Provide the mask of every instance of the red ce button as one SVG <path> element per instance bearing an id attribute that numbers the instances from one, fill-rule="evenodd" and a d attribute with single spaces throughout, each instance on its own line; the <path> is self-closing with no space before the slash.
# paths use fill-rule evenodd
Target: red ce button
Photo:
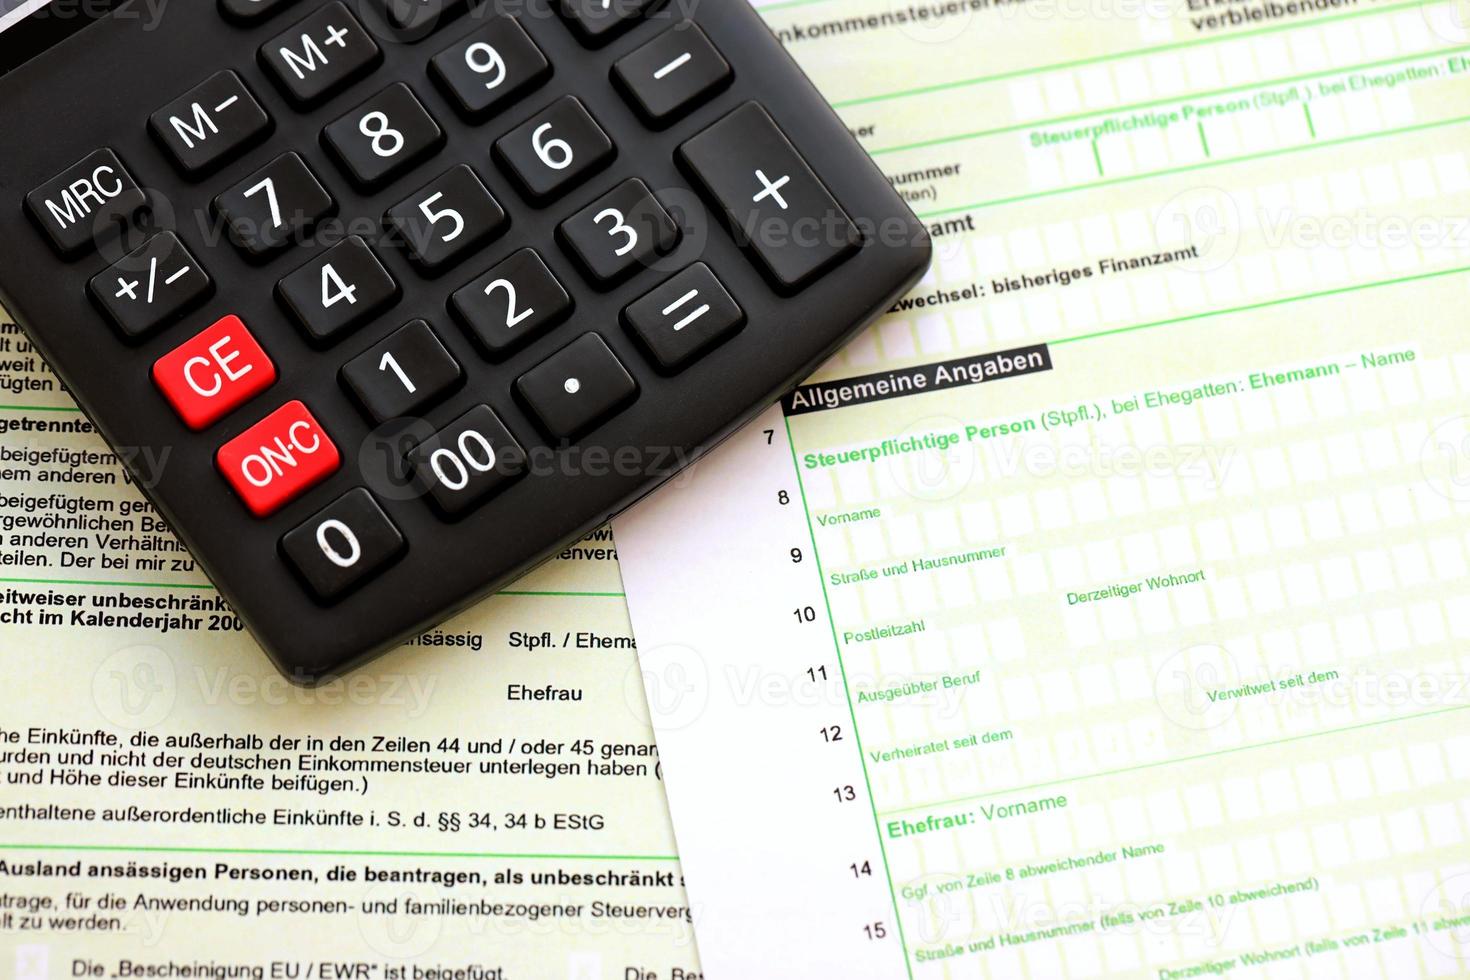
<path id="1" fill-rule="evenodd" d="M 255 517 L 265 517 L 279 509 L 336 471 L 341 463 L 338 450 L 302 402 L 292 400 L 220 448 L 216 455 L 217 466 L 236 493 Z"/>
<path id="2" fill-rule="evenodd" d="M 195 431 L 202 430 L 272 385 L 278 376 L 274 365 L 238 317 L 232 315 L 224 318 L 157 361 L 152 369 L 153 381 L 184 422 Z"/>

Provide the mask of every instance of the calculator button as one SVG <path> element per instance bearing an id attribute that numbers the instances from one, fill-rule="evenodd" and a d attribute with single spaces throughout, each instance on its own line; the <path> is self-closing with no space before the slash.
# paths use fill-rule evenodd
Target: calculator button
<path id="1" fill-rule="evenodd" d="M 516 383 L 517 390 L 545 430 L 556 438 L 571 439 L 585 432 L 612 414 L 635 397 L 639 388 L 635 381 L 599 336 L 589 332 L 520 378 Z"/>
<path id="2" fill-rule="evenodd" d="M 239 21 L 250 21 L 262 19 L 277 12 L 297 0 L 220 0 L 220 6 L 225 15 Z"/>
<path id="3" fill-rule="evenodd" d="M 265 135 L 271 128 L 271 120 L 234 71 L 221 71 L 153 114 L 149 121 L 150 129 L 156 139 L 168 150 L 181 170 L 192 177 L 203 174 Z"/>
<path id="4" fill-rule="evenodd" d="M 729 82 L 734 75 L 730 65 L 699 28 L 690 22 L 670 29 L 615 63 L 613 67 L 613 77 L 633 105 L 646 120 L 656 125 L 668 122 L 690 109 Z"/>
<path id="5" fill-rule="evenodd" d="M 113 151 L 103 148 L 94 151 L 29 193 L 26 198 L 27 208 L 35 221 L 45 230 L 57 252 L 65 258 L 73 257 L 95 246 L 98 240 L 111 236 L 129 223 L 133 216 L 147 207 L 147 197 Z"/>
<path id="6" fill-rule="evenodd" d="M 410 40 L 417 40 L 426 34 L 439 29 L 452 19 L 460 15 L 468 6 L 470 0 L 377 0 L 389 23 L 394 29 L 415 34 Z"/>
<path id="7" fill-rule="evenodd" d="M 469 166 L 459 165 L 447 172 L 403 202 L 388 210 L 384 219 L 402 242 L 411 260 L 426 272 L 438 271 L 462 259 L 502 234 L 510 226 L 506 213 Z"/>
<path id="8" fill-rule="evenodd" d="M 370 35 L 339 0 L 333 0 L 268 43 L 260 50 L 260 57 L 284 91 L 298 104 L 307 105 L 325 98 L 371 70 L 381 58 L 381 51 Z"/>
<path id="9" fill-rule="evenodd" d="M 578 0 L 560 0 L 560 6 L 563 14 L 584 44 L 601 45 L 634 24 L 662 0 Z"/>
<path id="10" fill-rule="evenodd" d="M 189 429 L 202 430 L 270 387 L 277 378 L 277 369 L 239 317 L 231 315 L 224 318 L 158 360 L 152 368 L 152 380 Z"/>
<path id="11" fill-rule="evenodd" d="M 739 243 L 752 250 L 775 282 L 786 291 L 797 290 L 852 253 L 861 242 L 856 227 L 762 107 L 748 102 L 681 146 L 678 151 L 680 159 L 722 211 Z"/>
<path id="12" fill-rule="evenodd" d="M 671 251 L 680 240 L 679 228 L 641 180 L 630 179 L 560 225 L 558 231 L 564 245 L 579 261 L 594 282 L 605 286 L 622 279 L 659 256 Z"/>
<path id="13" fill-rule="evenodd" d="M 529 248 L 518 251 L 483 275 L 451 296 L 450 306 L 492 360 L 497 360 L 569 317 L 573 307 L 572 299 L 535 251 Z"/>
<path id="14" fill-rule="evenodd" d="M 214 199 L 214 207 L 227 224 L 231 240 L 252 258 L 261 258 L 290 245 L 300 235 L 308 231 L 320 220 L 336 212 L 336 203 L 298 155 L 293 152 L 280 156 Z"/>
<path id="15" fill-rule="evenodd" d="M 129 338 L 138 338 L 176 321 L 209 297 L 213 291 L 213 283 L 190 252 L 172 232 L 162 232 L 89 281 L 89 292 L 121 332 Z"/>
<path id="16" fill-rule="evenodd" d="M 430 72 L 461 114 L 471 119 L 481 119 L 502 105 L 543 83 L 551 74 L 550 63 L 516 20 L 507 17 L 497 17 L 430 60 Z"/>
<path id="17" fill-rule="evenodd" d="M 216 466 L 253 516 L 264 517 L 275 512 L 336 471 L 342 462 L 338 450 L 304 404 L 292 400 L 220 448 L 216 455 Z"/>
<path id="18" fill-rule="evenodd" d="M 383 341 L 347 363 L 342 372 L 342 379 L 372 419 L 378 423 L 414 415 L 441 398 L 459 383 L 463 375 L 462 369 L 424 320 L 415 320 L 398 330 Z"/>
<path id="19" fill-rule="evenodd" d="M 336 599 L 384 568 L 405 551 L 405 538 L 366 489 L 357 488 L 339 498 L 282 539 L 281 549 L 317 598 L 326 601 Z"/>
<path id="20" fill-rule="evenodd" d="M 623 315 L 626 326 L 661 370 L 671 373 L 679 370 L 740 330 L 746 322 L 745 313 L 707 266 L 702 263 L 696 263 L 629 306 Z"/>
<path id="21" fill-rule="evenodd" d="M 399 287 L 360 236 L 348 238 L 281 280 L 277 287 L 277 296 L 313 342 L 319 344 L 330 342 L 359 327 L 393 304 L 399 297 Z"/>
<path id="22" fill-rule="evenodd" d="M 489 407 L 480 404 L 409 452 L 408 461 L 435 505 L 444 514 L 452 517 L 462 514 L 526 473 L 526 453 Z"/>
<path id="23" fill-rule="evenodd" d="M 500 163 L 519 183 L 528 196 L 538 202 L 547 200 L 565 191 L 611 161 L 615 151 L 611 140 L 575 97 L 565 95 L 528 121 L 494 143 L 495 153 Z"/>
<path id="24" fill-rule="evenodd" d="M 444 142 L 443 131 L 406 85 L 396 82 L 344 116 L 327 126 L 323 134 L 325 141 L 346 171 L 360 186 L 370 189 L 389 180 L 438 150 Z"/>

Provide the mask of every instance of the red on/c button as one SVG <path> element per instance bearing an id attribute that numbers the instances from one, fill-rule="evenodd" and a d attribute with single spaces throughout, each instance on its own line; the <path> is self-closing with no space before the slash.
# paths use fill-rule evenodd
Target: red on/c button
<path id="1" fill-rule="evenodd" d="M 278 376 L 274 365 L 238 317 L 234 315 L 225 317 L 157 361 L 152 370 L 154 382 L 184 422 L 195 431 L 202 430 L 272 385 Z"/>
<path id="2" fill-rule="evenodd" d="M 217 467 L 254 516 L 265 517 L 279 509 L 336 471 L 340 464 L 340 453 L 303 403 L 292 400 L 220 448 L 216 455 Z"/>

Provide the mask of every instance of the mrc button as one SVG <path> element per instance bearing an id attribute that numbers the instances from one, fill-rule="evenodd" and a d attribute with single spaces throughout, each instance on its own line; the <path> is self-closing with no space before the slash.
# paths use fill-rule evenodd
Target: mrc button
<path id="1" fill-rule="evenodd" d="M 25 202 L 30 215 L 47 234 L 58 253 L 68 259 L 95 246 L 97 241 L 117 231 L 148 205 L 146 195 L 112 150 L 104 148 L 96 150 L 28 194 Z"/>
<path id="2" fill-rule="evenodd" d="M 340 453 L 302 401 L 291 401 L 223 446 L 216 455 L 216 466 L 253 515 L 263 517 L 270 515 L 336 471 L 340 464 Z"/>
<path id="3" fill-rule="evenodd" d="M 275 366 L 239 318 L 231 314 L 158 360 L 152 370 L 153 381 L 186 425 L 195 431 L 202 430 L 272 385 L 278 376 Z"/>

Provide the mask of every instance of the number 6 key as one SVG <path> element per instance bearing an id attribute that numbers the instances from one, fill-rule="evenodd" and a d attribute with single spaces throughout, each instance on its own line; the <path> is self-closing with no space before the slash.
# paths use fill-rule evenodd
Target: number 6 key
<path id="1" fill-rule="evenodd" d="M 564 96 L 494 143 L 494 152 L 502 167 L 514 177 L 528 197 L 536 203 L 543 203 L 563 193 L 610 162 L 615 153 L 613 143 L 576 97 Z"/>

